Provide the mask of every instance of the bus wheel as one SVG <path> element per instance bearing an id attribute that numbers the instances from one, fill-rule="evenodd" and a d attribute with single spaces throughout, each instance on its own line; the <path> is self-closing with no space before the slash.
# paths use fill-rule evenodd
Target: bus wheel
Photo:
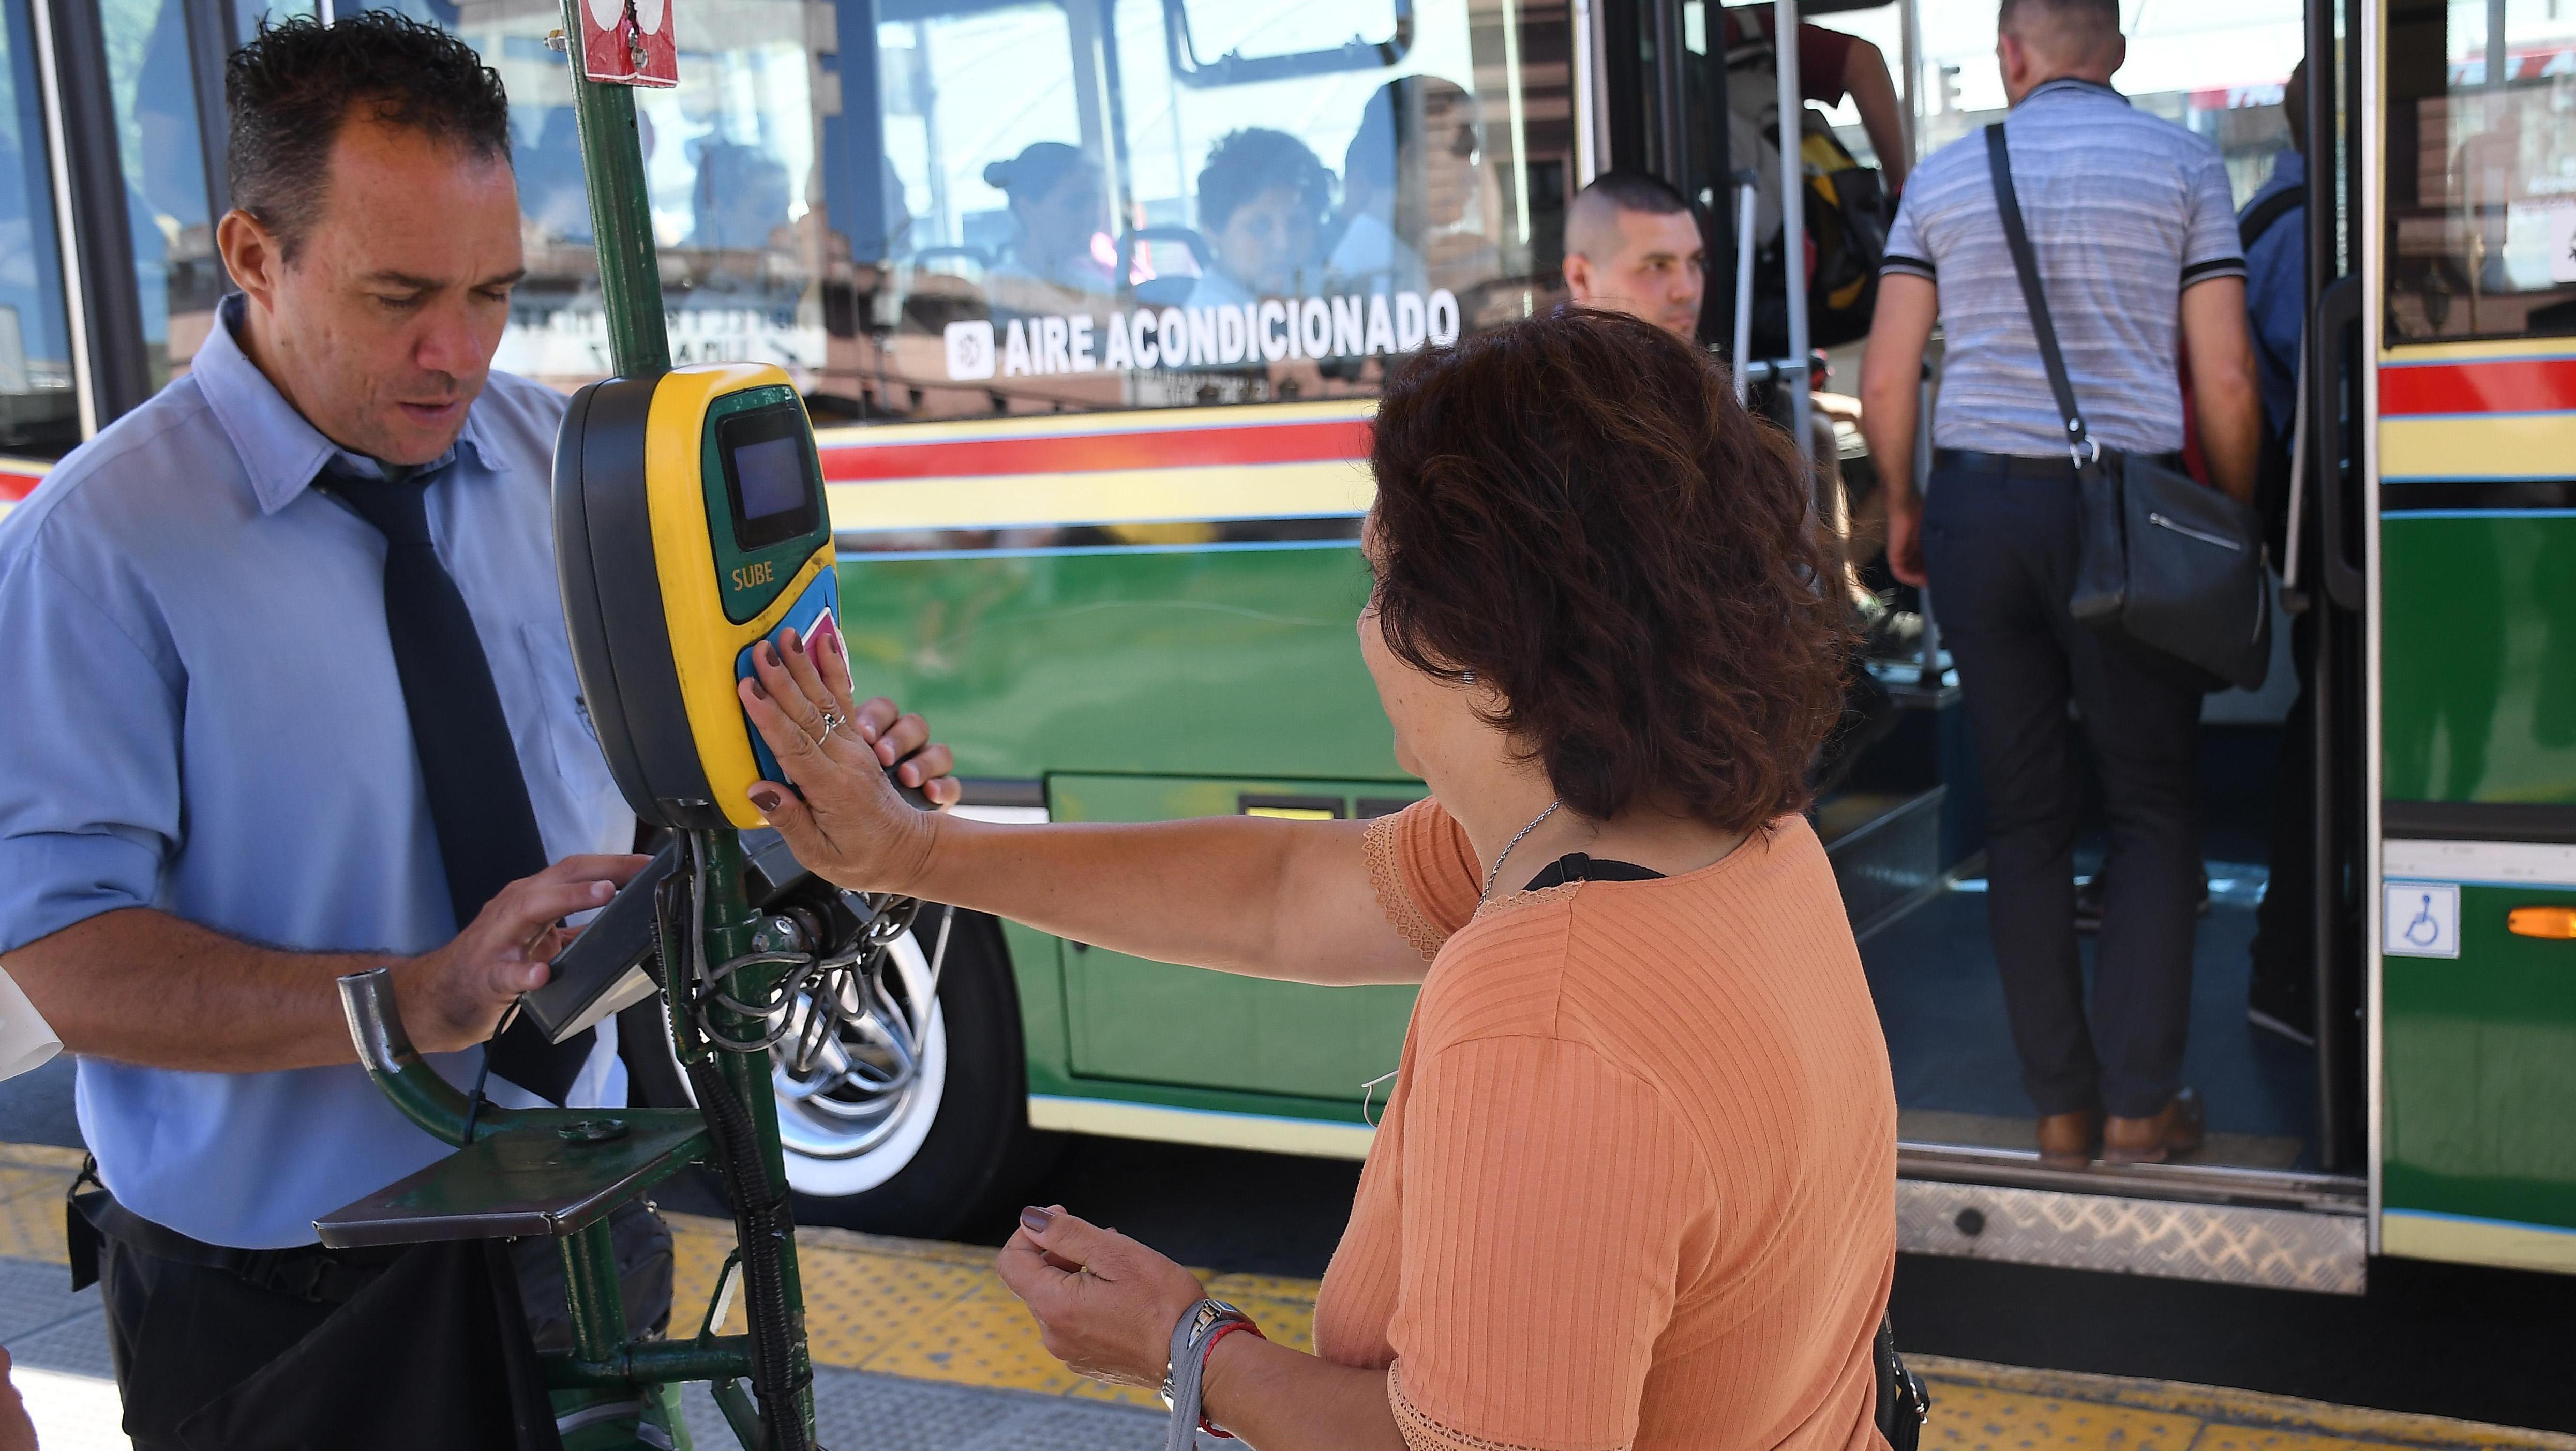
<path id="1" fill-rule="evenodd" d="M 794 1030 L 771 1053 L 782 1145 L 799 1221 L 912 1237 L 947 1237 L 981 1214 L 1018 1207 L 1016 1197 L 1053 1159 L 1054 1138 L 1035 1134 L 1027 1125 L 1025 1063 L 1016 993 L 998 923 L 980 914 L 957 912 L 932 1002 L 931 961 L 945 909 L 925 907 L 913 933 L 892 943 L 874 983 L 860 978 L 849 990 L 867 1000 L 843 1002 L 830 1040 L 798 1064 Z"/>
<path id="2" fill-rule="evenodd" d="M 790 1033 L 770 1053 L 783 1153 L 798 1222 L 920 1238 L 944 1238 L 983 1218 L 1017 1209 L 1020 1193 L 1054 1161 L 1060 1140 L 1027 1127 L 1025 1061 L 1016 994 L 998 923 L 983 914 L 957 912 L 931 1010 L 924 1014 L 943 908 L 925 906 L 914 933 L 893 941 L 875 981 L 854 984 L 831 1033 L 799 1066 L 796 1047 L 812 1004 L 797 1004 Z M 666 1052 L 626 1054 L 643 1102 L 690 1103 L 684 1080 Z M 627 1011 L 652 1013 L 651 1033 L 660 1028 L 658 1000 Z"/>

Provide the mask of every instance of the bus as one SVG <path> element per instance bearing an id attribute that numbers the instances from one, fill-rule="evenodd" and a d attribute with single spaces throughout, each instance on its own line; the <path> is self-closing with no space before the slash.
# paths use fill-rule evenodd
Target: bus
<path id="1" fill-rule="evenodd" d="M 1425 790 L 1400 770 L 1353 640 L 1372 397 L 1404 355 L 1561 304 L 1562 216 L 1575 189 L 1613 166 L 1660 174 L 1700 204 L 1712 254 L 1705 338 L 1731 352 L 1739 250 L 1785 305 L 1797 256 L 1737 230 L 1742 161 L 1780 143 L 1748 96 L 1778 79 L 1749 19 L 1685 0 L 683 0 L 680 86 L 637 96 L 675 360 L 771 360 L 790 370 L 821 429 L 854 672 L 929 717 L 969 778 L 965 813 L 1009 821 L 1140 821 L 1225 813 L 1348 819 L 1396 811 Z M 2204 720 L 2210 874 L 2186 1075 L 2210 1097 L 2211 1142 L 2175 1163 L 2062 1171 L 2038 1163 L 1984 934 L 1981 807 L 1937 604 L 1867 575 L 1923 627 L 1865 663 L 1895 722 L 1815 804 L 1887 1030 L 1901 1109 L 1899 1232 L 1906 1251 L 2353 1293 L 2381 1254 L 2576 1272 L 2576 568 L 2576 369 L 2576 24 L 2548 0 L 2264 0 L 2131 4 L 2125 94 L 2222 149 L 2241 204 L 2269 177 L 2288 134 L 2282 84 L 2307 59 L 2308 419 L 2282 558 L 2278 657 L 2264 690 L 2211 696 Z M 773 1074 L 804 1219 L 937 1236 L 1012 1198 L 1074 1134 L 1355 1159 L 1370 1145 L 1370 1094 L 1399 1056 L 1411 990 L 1318 988 L 1194 972 L 966 914 L 936 914 L 889 958 L 877 1008 Z M 209 230 L 224 206 L 219 74 L 231 47 L 292 7 L 247 0 L 1 0 L 0 508 L 38 486 L 52 459 L 185 370 L 224 289 Z M 570 389 L 609 368 L 558 5 L 532 0 L 402 0 L 472 42 L 507 81 L 529 264 L 496 365 Z M 1798 13 L 1886 57 L 1917 156 L 2000 115 L 1990 0 L 1809 1 Z M 2276 1033 L 2248 1025 L 2246 944 L 2268 895 L 2272 918 L 2302 923 L 2310 1007 Z M 1798 391 L 1857 376 L 1854 339 L 1806 359 L 1767 323 L 1735 361 L 1785 422 Z M 1806 78 L 1820 127 L 1863 166 L 1881 160 L 1833 78 Z M 1864 509 L 1874 478 L 1844 402 L 1828 396 L 1833 465 Z M 2262 803 L 2299 782 L 2309 870 L 2291 871 Z M 680 1094 L 648 1020 L 621 1034 L 643 1094 Z"/>

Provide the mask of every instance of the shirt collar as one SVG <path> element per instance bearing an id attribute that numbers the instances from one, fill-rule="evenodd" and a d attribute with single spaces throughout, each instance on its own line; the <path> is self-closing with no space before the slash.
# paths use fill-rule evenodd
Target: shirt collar
<path id="1" fill-rule="evenodd" d="M 2305 182 L 2304 155 L 2295 148 L 2285 147 L 2275 156 L 2273 168 L 2265 189 L 2275 189 L 2290 186 L 2302 186 Z"/>
<path id="2" fill-rule="evenodd" d="M 2045 82 L 2024 95 L 2022 104 L 2026 105 L 2033 101 L 2054 94 L 2080 94 L 2111 98 L 2129 106 L 2129 100 L 2108 84 L 2068 75 Z"/>
<path id="3" fill-rule="evenodd" d="M 333 462 L 363 477 L 381 476 L 375 461 L 337 446 L 299 413 L 242 350 L 236 335 L 247 299 L 236 293 L 219 303 L 214 326 L 190 363 L 190 373 L 241 460 L 262 513 L 272 514 L 290 504 Z M 497 468 L 497 457 L 480 424 L 481 399 L 470 410 L 458 439 L 486 469 Z M 457 457 L 453 447 L 421 469 L 424 474 L 441 471 Z"/>

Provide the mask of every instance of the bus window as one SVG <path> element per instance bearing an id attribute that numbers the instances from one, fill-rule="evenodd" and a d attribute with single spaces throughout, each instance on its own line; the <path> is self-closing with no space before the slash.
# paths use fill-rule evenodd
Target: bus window
<path id="1" fill-rule="evenodd" d="M 878 398 L 869 416 L 936 416 L 1370 396 L 1394 357 L 1553 301 L 1534 232 L 1561 217 L 1573 142 L 1560 79 L 1545 110 L 1522 82 L 1529 42 L 1471 18 L 1467 0 L 1336 0 L 1294 8 L 1216 5 L 1197 0 L 1075 0 L 1007 5 L 934 0 L 881 11 L 874 93 L 843 67 L 841 104 L 878 108 L 889 180 L 888 242 L 879 292 L 825 386 Z"/>
<path id="2" fill-rule="evenodd" d="M 101 8 L 126 195 L 131 250 L 142 311 L 151 387 L 157 389 L 184 367 L 209 330 L 224 278 L 214 251 L 205 164 L 189 56 L 183 0 L 109 0 Z"/>
<path id="3" fill-rule="evenodd" d="M 827 254 L 847 254 L 847 241 L 826 236 L 817 176 L 818 62 L 808 45 L 828 42 L 830 5 L 794 0 L 706 0 L 681 12 L 679 87 L 634 93 L 674 363 L 759 360 L 780 364 L 809 384 L 821 375 L 825 349 L 818 281 Z M 554 7 L 468 7 L 453 25 L 502 76 L 512 98 L 511 146 L 526 225 L 528 277 L 519 289 L 495 366 L 567 387 L 601 377 L 610 366 L 568 68 L 544 40 L 563 20 Z"/>
<path id="4" fill-rule="evenodd" d="M 0 6 L 0 450 L 55 453 L 79 441 L 79 426 L 68 325 L 58 255 L 58 236 L 29 25 L 28 0 L 8 0 Z"/>
<path id="5" fill-rule="evenodd" d="M 2390 6 L 2386 102 L 2388 334 L 2391 341 L 2576 334 L 2576 13 L 2563 18 L 2556 4 L 2398 1 Z"/>

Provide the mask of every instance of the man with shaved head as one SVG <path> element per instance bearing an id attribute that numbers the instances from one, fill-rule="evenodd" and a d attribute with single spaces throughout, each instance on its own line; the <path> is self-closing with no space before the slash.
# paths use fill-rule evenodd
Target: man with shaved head
<path id="1" fill-rule="evenodd" d="M 1706 284 L 1706 250 L 1696 217 L 1684 197 L 1664 180 L 1640 171 L 1614 170 L 1602 174 L 1576 194 L 1566 214 L 1563 275 L 1575 305 L 1625 313 L 1665 329 L 1686 342 L 1694 342 Z"/>
<path id="2" fill-rule="evenodd" d="M 1862 381 L 1864 428 L 1888 491 L 1889 563 L 1899 578 L 1929 586 L 1960 676 L 1987 793 L 1992 939 L 2044 1163 L 2156 1162 L 2200 1144 L 2202 1108 L 2179 1079 L 2190 1006 L 2195 907 L 2202 890 L 2196 769 L 2200 685 L 2151 655 L 2078 626 L 2067 608 L 2077 563 L 2078 477 L 2003 229 L 1986 136 L 1972 134 L 1926 159 L 1915 172 L 1890 235 Z M 2250 500 L 2255 478 L 2260 408 L 2245 308 L 2245 275 L 2226 170 L 2210 142 L 2135 109 L 2108 83 L 2126 57 L 2116 0 L 2003 0 L 1997 41 L 2013 186 L 2087 433 L 2104 448 L 2179 459 L 2188 404 L 2214 486 Z M 2081 796 L 2071 701 L 2106 795 L 2113 839 L 2090 1014 L 2075 934 L 2072 849 Z M 1928 501 L 1911 488 L 1920 372 L 1936 317 L 1946 336 Z"/>

